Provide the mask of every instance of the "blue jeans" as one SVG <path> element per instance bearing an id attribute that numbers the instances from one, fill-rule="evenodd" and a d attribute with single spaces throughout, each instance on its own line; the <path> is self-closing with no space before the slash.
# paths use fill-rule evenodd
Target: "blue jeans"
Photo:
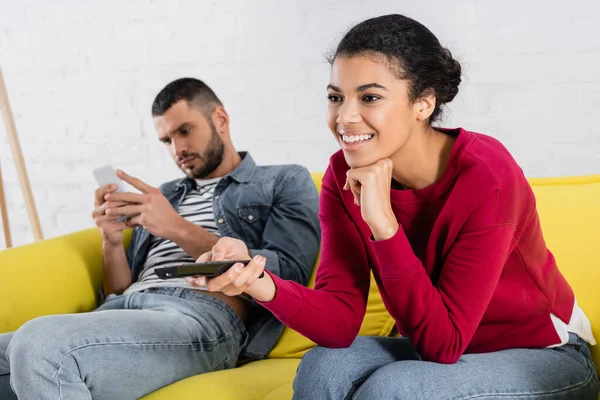
<path id="1" fill-rule="evenodd" d="M 201 292 L 179 288 L 161 288 L 121 296 L 109 295 L 105 303 L 92 313 L 46 316 L 29 321 L 15 332 L 0 335 L 0 399 L 4 400 L 17 398 L 42 400 L 69 399 L 136 399 L 167 385 L 196 374 L 234 367 L 247 339 L 247 334 L 243 323 L 228 305 Z"/>
<path id="2" fill-rule="evenodd" d="M 306 354 L 300 364 L 294 384 L 294 399 L 327 399 L 386 400 L 390 399 L 431 400 L 495 399 L 598 400 L 598 381 L 587 344 L 575 335 L 571 335 L 569 344 L 554 349 L 513 349 L 490 353 L 465 355 L 452 365 L 422 361 L 409 340 L 402 338 L 372 337 L 358 337 L 350 347 L 342 349 L 314 348 Z"/>

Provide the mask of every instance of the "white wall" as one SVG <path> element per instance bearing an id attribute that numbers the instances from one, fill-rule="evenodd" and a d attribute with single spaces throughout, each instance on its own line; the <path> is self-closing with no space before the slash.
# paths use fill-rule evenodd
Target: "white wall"
<path id="1" fill-rule="evenodd" d="M 205 80 L 222 99 L 231 116 L 233 137 L 238 149 L 250 150 L 259 163 L 302 163 L 312 170 L 324 170 L 329 155 L 337 149 L 325 123 L 328 66 L 323 57 L 353 24 L 371 16 L 395 12 L 414 17 L 430 28 L 464 65 L 465 81 L 445 120 L 445 126 L 461 126 L 495 136 L 508 146 L 529 176 L 574 175 L 600 173 L 600 129 L 595 123 L 600 111 L 600 18 L 600 4 L 595 0 L 573 2 L 525 1 L 453 1 L 433 0 L 409 1 L 319 0 L 296 1 L 188 0 L 106 0 L 101 2 L 76 0 L 0 0 L 0 57 L 45 237 L 50 237 L 93 226 L 91 214 L 95 185 L 90 172 L 95 167 L 109 162 L 155 185 L 181 175 L 156 139 L 150 115 L 151 100 L 164 85 L 177 77 L 192 76 Z M 6 185 L 14 244 L 18 245 L 33 241 L 3 125 L 0 129 L 0 160 Z"/>

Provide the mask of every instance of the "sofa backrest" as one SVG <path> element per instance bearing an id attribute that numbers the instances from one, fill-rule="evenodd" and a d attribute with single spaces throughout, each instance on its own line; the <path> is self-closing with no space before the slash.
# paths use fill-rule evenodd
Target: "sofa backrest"
<path id="1" fill-rule="evenodd" d="M 590 320 L 596 340 L 600 340 L 600 183 L 600 175 L 582 177 L 529 179 L 536 197 L 543 233 L 548 247 L 555 257 L 559 268 L 573 289 L 578 303 Z M 600 367 L 600 346 L 592 346 L 592 353 L 596 365 Z"/>

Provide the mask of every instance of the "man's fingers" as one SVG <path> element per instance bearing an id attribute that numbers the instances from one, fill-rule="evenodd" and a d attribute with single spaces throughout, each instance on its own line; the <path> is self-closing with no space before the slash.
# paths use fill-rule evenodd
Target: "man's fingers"
<path id="1" fill-rule="evenodd" d="M 126 222 L 116 222 L 119 216 L 108 216 L 104 215 L 96 219 L 96 225 L 100 228 L 107 228 L 111 231 L 121 231 L 128 228 Z"/>
<path id="2" fill-rule="evenodd" d="M 141 205 L 137 205 L 128 204 L 118 207 L 112 207 L 107 209 L 106 212 L 107 215 L 132 215 L 141 214 L 143 211 L 143 206 Z"/>
<path id="3" fill-rule="evenodd" d="M 144 194 L 132 193 L 109 193 L 104 196 L 104 200 L 117 201 L 127 203 L 134 203 L 139 204 L 144 202 L 145 198 Z"/>
<path id="4" fill-rule="evenodd" d="M 99 205 L 96 205 L 93 210 L 92 213 L 92 218 L 96 219 L 104 215 L 105 215 L 106 205 L 107 204 L 103 204 Z"/>
<path id="5" fill-rule="evenodd" d="M 131 204 L 126 202 L 120 201 L 107 201 L 105 202 L 106 208 L 113 208 L 125 206 Z"/>
<path id="6" fill-rule="evenodd" d="M 112 208 L 120 207 L 126 205 L 130 204 L 129 203 L 123 202 L 116 202 L 107 201 L 93 208 L 95 209 L 92 212 L 92 218 L 98 218 L 98 217 L 106 215 L 107 209 Z"/>
<path id="7" fill-rule="evenodd" d="M 123 221 L 119 222 L 115 222 L 115 229 L 118 230 L 122 231 L 123 230 L 128 229 L 127 221 Z"/>
<path id="8" fill-rule="evenodd" d="M 115 223 L 121 216 L 117 215 L 103 215 L 97 218 L 96 219 L 97 223 L 101 224 L 105 222 L 111 223 Z"/>
<path id="9" fill-rule="evenodd" d="M 114 192 L 117 188 L 115 184 L 109 184 L 111 185 L 106 185 L 99 188 L 95 191 L 95 199 L 94 204 L 96 207 L 99 206 L 104 203 L 106 194 Z"/>
<path id="10" fill-rule="evenodd" d="M 127 174 L 123 171 L 121 170 L 117 170 L 117 173 L 118 177 L 132 186 L 137 189 L 144 193 L 148 193 L 153 188 L 142 181 L 140 179 L 132 177 Z"/>
<path id="11" fill-rule="evenodd" d="M 96 208 L 97 210 L 102 211 L 103 215 L 105 213 L 107 209 L 121 207 L 127 205 L 131 204 L 130 203 L 117 201 L 105 201 L 104 203 L 97 207 Z"/>
<path id="12" fill-rule="evenodd" d="M 131 228 L 139 226 L 143 226 L 142 219 L 140 215 L 138 215 L 131 218 L 130 218 L 123 222 L 127 227 L 131 227 Z"/>

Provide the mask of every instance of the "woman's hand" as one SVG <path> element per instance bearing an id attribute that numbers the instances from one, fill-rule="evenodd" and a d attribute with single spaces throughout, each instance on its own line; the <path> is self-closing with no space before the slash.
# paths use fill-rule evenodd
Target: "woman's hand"
<path id="1" fill-rule="evenodd" d="M 235 264 L 224 274 L 208 280 L 202 276 L 185 279 L 191 286 L 206 287 L 209 292 L 221 292 L 229 296 L 236 296 L 242 293 L 246 293 L 258 300 L 264 302 L 272 300 L 275 296 L 276 288 L 274 283 L 270 276 L 265 273 L 261 279 L 260 277 L 264 272 L 267 259 L 259 254 L 251 259 L 250 263 L 246 266 L 240 263 Z M 244 242 L 240 240 L 228 237 L 224 237 L 219 240 L 210 252 L 205 253 L 198 258 L 197 263 L 212 261 L 235 260 L 250 260 L 250 254 Z"/>
<path id="2" fill-rule="evenodd" d="M 390 159 L 382 159 L 371 165 L 348 170 L 347 173 L 347 180 L 343 190 L 351 190 L 353 194 L 355 204 L 361 207 L 361 216 L 371 229 L 375 240 L 385 240 L 394 236 L 399 227 L 397 220 L 392 210 L 390 196 L 391 190 L 392 170 L 393 164 Z"/>

